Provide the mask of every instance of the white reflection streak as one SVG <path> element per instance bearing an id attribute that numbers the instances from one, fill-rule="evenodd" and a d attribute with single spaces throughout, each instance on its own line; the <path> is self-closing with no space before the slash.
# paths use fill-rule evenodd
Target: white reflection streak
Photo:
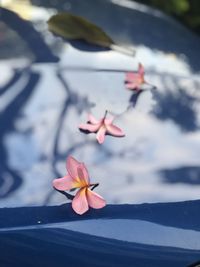
<path id="1" fill-rule="evenodd" d="M 25 86 L 27 83 L 30 77 L 29 76 L 26 72 L 25 74 L 23 74 L 21 78 L 12 86 L 7 91 L 1 98 L 0 107 L 0 112 L 6 108 L 17 96 L 18 95 L 24 90 Z"/>
<path id="2" fill-rule="evenodd" d="M 182 229 L 158 224 L 147 221 L 126 219 L 89 219 L 91 220 L 74 221 L 61 223 L 57 223 L 41 225 L 39 220 L 38 223 L 39 224 L 32 226 L 5 228 L 0 229 L 0 232 L 9 231 L 25 230 L 48 229 L 64 229 L 99 237 L 108 238 L 127 242 L 143 244 L 148 245 L 168 247 L 172 247 L 184 249 L 196 250 L 200 250 L 200 232 L 198 231 L 187 229 Z"/>

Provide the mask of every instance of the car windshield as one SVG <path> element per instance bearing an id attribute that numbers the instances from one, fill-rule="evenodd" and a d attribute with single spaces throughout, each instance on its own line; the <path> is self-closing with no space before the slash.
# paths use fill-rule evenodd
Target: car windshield
<path id="1" fill-rule="evenodd" d="M 87 165 L 91 180 L 99 185 L 95 190 L 111 204 L 169 202 L 199 199 L 200 179 L 199 155 L 200 147 L 200 106 L 199 49 L 200 41 L 198 37 L 176 22 L 161 13 L 133 3 L 128 6 L 119 1 L 95 1 L 99 8 L 105 10 L 104 14 L 99 14 L 96 5 L 90 3 L 90 8 L 86 8 L 90 1 L 77 5 L 71 1 L 53 1 L 43 1 L 24 1 L 20 4 L 15 1 L 5 2 L 0 11 L 0 97 L 1 120 L 0 127 L 0 207 L 17 207 L 37 205 L 54 205 L 63 203 L 67 200 L 52 188 L 52 180 L 66 175 L 66 160 L 69 154 Z M 108 49 L 96 48 L 79 40 L 71 42 L 62 39 L 48 30 L 47 21 L 52 15 L 56 14 L 60 9 L 84 17 L 102 28 L 116 43 L 125 47 L 132 47 L 136 52 L 136 56 L 130 56 Z M 107 119 L 114 116 L 113 124 L 124 131 L 126 137 L 116 138 L 110 134 L 106 135 L 104 143 L 98 144 L 95 133 L 87 133 L 79 130 L 79 125 L 87 122 L 89 112 L 99 121 L 107 111 Z M 139 62 L 145 67 L 145 79 L 150 84 L 145 84 L 143 90 L 135 92 L 126 88 L 126 77 L 128 72 L 137 72 Z M 111 19 L 111 12 L 115 12 L 115 18 Z M 163 27 L 167 31 L 162 35 Z M 148 23 L 150 29 L 146 29 Z"/>

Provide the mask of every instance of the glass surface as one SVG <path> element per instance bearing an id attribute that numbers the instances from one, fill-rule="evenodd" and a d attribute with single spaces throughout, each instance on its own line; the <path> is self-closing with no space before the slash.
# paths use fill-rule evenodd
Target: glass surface
<path id="1" fill-rule="evenodd" d="M 96 189 L 111 203 L 169 202 L 195 199 L 199 199 L 199 161 L 200 157 L 199 104 L 199 89 L 200 79 L 191 61 L 190 50 L 199 43 L 199 39 L 182 27 L 164 16 L 140 10 L 138 5 L 129 8 L 113 5 L 116 11 L 111 10 L 110 5 L 97 2 L 106 8 L 106 18 L 112 11 L 116 13 L 115 23 L 125 29 L 123 33 L 112 26 L 114 22 L 102 18 L 101 22 L 107 32 L 120 43 L 123 35 L 129 45 L 134 45 L 137 53 L 134 58 L 110 51 L 90 52 L 91 46 L 85 46 L 79 42 L 80 50 L 48 32 L 46 21 L 55 12 L 50 5 L 48 7 L 28 5 L 20 10 L 16 1 L 1 10 L 1 88 L 1 174 L 0 203 L 1 207 L 52 204 L 58 204 L 66 200 L 51 188 L 51 181 L 66 174 L 65 163 L 66 158 L 69 154 L 86 163 L 93 181 L 100 181 L 100 186 Z M 116 115 L 115 123 L 125 130 L 126 137 L 121 139 L 107 136 L 105 143 L 101 146 L 97 144 L 94 134 L 86 135 L 78 131 L 78 125 L 87 120 L 87 113 L 92 112 L 98 119 L 104 115 L 105 109 Z M 136 95 L 125 89 L 124 81 L 126 71 L 137 69 L 138 62 L 143 62 L 146 72 L 146 80 L 157 86 L 157 90 L 148 90 Z M 169 38 L 165 35 L 159 37 L 160 29 L 165 23 L 167 27 L 167 33 L 175 38 L 169 40 L 169 45 L 175 50 L 163 51 L 163 45 Z M 143 27 L 145 17 L 154 27 L 154 31 L 149 37 Z M 162 43 L 158 49 L 144 40 L 144 33 L 149 40 L 157 38 L 157 44 Z M 26 16 L 31 22 L 24 20 L 13 12 L 14 7 L 20 16 Z M 137 15 L 137 21 L 131 21 L 131 12 Z M 82 15 L 90 18 L 91 14 L 82 9 Z M 77 7 L 72 4 L 69 11 L 76 12 Z M 184 55 L 181 50 L 187 43 L 188 48 Z M 181 40 L 183 44 L 176 49 L 176 44 Z M 182 41 L 182 32 L 188 37 Z M 91 9 L 95 11 L 95 6 L 91 3 Z M 130 104 L 134 107 L 126 111 Z M 136 32 L 137 23 L 141 25 Z"/>
<path id="2" fill-rule="evenodd" d="M 130 1 L 77 1 L 34 1 L 3 1 L 0 10 L 0 230 L 1 239 L 0 244 L 2 254 L 0 259 L 5 266 L 35 266 L 67 266 L 66 264 L 89 266 L 187 266 L 200 260 L 199 226 L 200 168 L 200 76 L 200 39 L 173 20 L 157 11 Z M 54 36 L 48 31 L 46 21 L 58 10 L 65 10 L 86 17 L 104 29 L 117 43 L 127 46 L 134 46 L 137 54 L 134 58 L 111 51 L 94 48 L 80 41 L 69 43 Z M 94 190 L 104 197 L 109 205 L 105 209 L 97 211 L 92 210 L 82 217 L 75 214 L 69 205 L 58 206 L 69 201 L 52 188 L 52 179 L 66 175 L 66 159 L 69 154 L 86 164 L 93 182 L 101 184 Z M 87 121 L 87 115 L 90 111 L 98 118 L 104 117 L 105 109 L 116 116 L 115 124 L 124 130 L 127 135 L 123 138 L 116 138 L 108 135 L 104 144 L 100 145 L 96 142 L 95 135 L 81 133 L 78 129 L 79 124 Z M 125 89 L 125 72 L 136 70 L 140 61 L 145 67 L 146 80 L 158 88 L 152 91 L 147 85 L 143 92 L 136 94 Z M 38 241 L 44 246 L 44 253 L 39 253 Z M 83 256 L 76 257 L 75 249 Z M 14 258 L 9 260 L 9 250 Z M 35 259 L 30 263 L 33 254 Z M 68 262 L 64 259 L 67 254 Z M 52 257 L 52 250 L 56 256 Z"/>

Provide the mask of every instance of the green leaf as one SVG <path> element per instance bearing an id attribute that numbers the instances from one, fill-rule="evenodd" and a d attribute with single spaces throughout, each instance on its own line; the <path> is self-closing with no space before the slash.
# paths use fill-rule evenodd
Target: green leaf
<path id="1" fill-rule="evenodd" d="M 80 39 L 81 39 L 89 43 L 101 46 L 110 48 L 114 43 L 112 39 L 99 27 L 82 17 L 71 14 L 69 13 L 63 12 L 53 16 L 49 19 L 48 24 L 49 30 L 57 35 L 58 35 L 69 40 Z"/>

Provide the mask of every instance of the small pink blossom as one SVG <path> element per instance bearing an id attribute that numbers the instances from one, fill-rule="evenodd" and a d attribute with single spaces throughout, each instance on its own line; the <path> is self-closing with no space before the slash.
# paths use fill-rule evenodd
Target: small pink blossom
<path id="1" fill-rule="evenodd" d="M 99 195 L 91 190 L 90 187 L 97 185 L 98 184 L 91 184 L 90 181 L 88 172 L 86 167 L 83 163 L 79 162 L 75 159 L 73 157 L 69 156 L 66 161 L 67 175 L 61 178 L 54 179 L 53 182 L 53 187 L 58 190 L 63 191 L 74 189 L 79 189 L 76 194 L 73 200 L 72 201 L 72 207 L 74 211 L 78 214 L 82 215 L 84 213 L 91 207 L 95 209 L 99 209 L 104 207 L 106 204 L 105 200 Z"/>
<path id="2" fill-rule="evenodd" d="M 103 143 L 105 139 L 105 135 L 108 134 L 117 137 L 124 137 L 125 135 L 123 131 L 119 128 L 113 124 L 114 117 L 106 118 L 107 112 L 106 112 L 104 117 L 99 120 L 98 120 L 91 114 L 88 115 L 88 122 L 85 124 L 81 124 L 79 125 L 79 129 L 82 130 L 87 131 L 91 133 L 96 133 L 96 138 L 100 145 L 101 144 Z"/>
<path id="3" fill-rule="evenodd" d="M 141 85 L 146 84 L 147 84 L 147 83 L 144 78 L 144 68 L 142 64 L 140 62 L 138 66 L 138 71 L 136 72 L 128 72 L 127 71 L 125 80 L 126 88 L 131 90 L 135 90 L 137 91 L 141 89 Z"/>

